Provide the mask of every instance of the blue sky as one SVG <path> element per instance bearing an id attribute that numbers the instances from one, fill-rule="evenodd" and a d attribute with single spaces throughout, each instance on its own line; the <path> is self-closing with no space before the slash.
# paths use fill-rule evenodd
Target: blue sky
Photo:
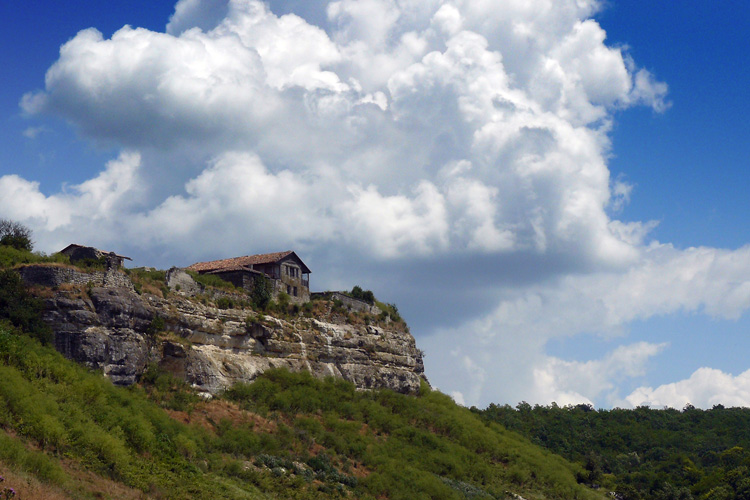
<path id="1" fill-rule="evenodd" d="M 750 234 L 743 223 L 749 202 L 746 192 L 749 185 L 750 124 L 745 118 L 750 107 L 750 95 L 747 91 L 750 75 L 749 55 L 746 50 L 750 37 L 744 27 L 750 17 L 750 6 L 745 2 L 687 2 L 678 6 L 655 2 L 615 2 L 598 17 L 612 43 L 628 44 L 633 58 L 669 84 L 669 99 L 673 105 L 667 113 L 656 116 L 647 109 L 633 109 L 619 114 L 614 134 L 614 158 L 609 165 L 614 173 L 623 173 L 637 185 L 633 201 L 624 215 L 637 221 L 655 217 L 663 222 L 654 233 L 658 238 L 681 246 L 708 245 L 731 248 L 747 244 Z"/>
<path id="2" fill-rule="evenodd" d="M 176 2 L 141 2 L 7 3 L 0 6 L 0 64 L 6 69 L 0 91 L 0 217 L 18 218 L 33 228 L 39 250 L 51 252 L 74 240 L 131 254 L 137 265 L 187 265 L 198 260 L 294 248 L 313 269 L 313 288 L 349 288 L 357 283 L 399 306 L 427 355 L 427 375 L 435 385 L 465 404 L 590 401 L 598 405 L 710 406 L 715 403 L 750 405 L 750 383 L 745 381 L 750 280 L 747 213 L 750 60 L 746 48 L 750 4 L 691 2 L 675 6 L 651 2 L 376 0 L 308 1 L 184 0 Z"/>

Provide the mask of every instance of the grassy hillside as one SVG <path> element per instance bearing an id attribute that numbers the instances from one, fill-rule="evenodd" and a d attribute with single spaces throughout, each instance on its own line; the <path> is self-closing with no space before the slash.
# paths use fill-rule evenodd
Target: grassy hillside
<path id="1" fill-rule="evenodd" d="M 272 371 L 252 385 L 236 386 L 223 397 L 203 403 L 168 375 L 150 369 L 143 388 L 117 388 L 101 376 L 64 359 L 56 351 L 6 326 L 0 326 L 0 476 L 7 478 L 0 486 L 16 488 L 21 499 L 138 498 L 245 499 L 299 498 L 479 499 L 506 498 L 509 490 L 528 498 L 591 499 L 603 497 L 575 483 L 577 468 L 498 425 L 487 422 L 425 386 L 420 396 L 410 397 L 388 392 L 356 392 L 351 384 L 333 380 L 319 381 L 306 374 Z"/>
<path id="2" fill-rule="evenodd" d="M 674 409 L 657 410 L 641 407 L 631 410 L 618 409 L 597 411 L 586 405 L 564 407 L 554 406 L 533 406 L 523 403 L 515 407 L 490 405 L 485 411 L 476 411 L 490 421 L 500 423 L 527 436 L 536 443 L 579 463 L 586 469 L 578 475 L 581 482 L 602 484 L 617 493 L 622 500 L 750 500 L 750 408 L 728 408 L 718 405 L 710 410 L 701 410 L 688 405 L 681 411 Z"/>

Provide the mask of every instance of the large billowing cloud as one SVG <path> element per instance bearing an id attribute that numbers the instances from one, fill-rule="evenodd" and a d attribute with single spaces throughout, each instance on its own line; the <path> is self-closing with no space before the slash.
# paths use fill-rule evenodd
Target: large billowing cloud
<path id="1" fill-rule="evenodd" d="M 0 177 L 0 212 L 33 225 L 41 246 L 53 251 L 68 239 L 126 250 L 148 265 L 186 264 L 198 259 L 285 248 L 300 248 L 309 262 L 321 264 L 319 286 L 352 286 L 354 278 L 400 301 L 403 310 L 426 330 L 415 332 L 428 353 L 428 375 L 441 388 L 472 404 L 518 399 L 576 401 L 616 398 L 615 381 L 642 373 L 647 360 L 667 347 L 659 343 L 626 344 L 599 361 L 564 361 L 544 354 L 549 339 L 586 333 L 609 335 L 623 332 L 630 321 L 682 310 L 699 310 L 724 317 L 736 317 L 750 305 L 748 250 L 678 249 L 646 240 L 652 222 L 624 223 L 612 218 L 630 198 L 631 186 L 609 177 L 609 132 L 614 112 L 638 104 L 665 111 L 667 87 L 637 65 L 622 48 L 608 46 L 605 32 L 591 17 L 601 7 L 597 1 L 506 0 L 502 6 L 483 0 L 347 0 L 307 3 L 307 16 L 279 15 L 297 4 L 248 0 L 179 0 L 164 34 L 126 26 L 106 40 L 95 28 L 84 30 L 62 46 L 59 60 L 48 70 L 44 90 L 24 95 L 21 105 L 29 115 L 60 115 L 89 139 L 126 150 L 94 179 L 46 197 L 34 181 L 14 176 Z M 326 16 L 317 26 L 307 20 L 313 6 Z M 440 314 L 452 317 L 442 328 Z M 599 383 L 586 380 L 599 371 Z"/>

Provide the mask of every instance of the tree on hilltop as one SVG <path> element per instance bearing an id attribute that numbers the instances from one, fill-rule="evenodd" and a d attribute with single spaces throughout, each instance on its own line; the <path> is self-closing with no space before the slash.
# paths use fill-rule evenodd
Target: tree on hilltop
<path id="1" fill-rule="evenodd" d="M 0 219 L 0 245 L 10 246 L 19 250 L 33 251 L 33 243 L 31 238 L 32 232 L 30 228 L 18 222 L 7 219 Z"/>

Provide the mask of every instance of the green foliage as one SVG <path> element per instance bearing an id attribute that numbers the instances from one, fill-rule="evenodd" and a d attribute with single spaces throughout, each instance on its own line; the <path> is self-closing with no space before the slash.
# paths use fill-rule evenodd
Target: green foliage
<path id="1" fill-rule="evenodd" d="M 0 219 L 0 246 L 8 246 L 18 250 L 30 252 L 33 250 L 33 243 L 31 238 L 32 234 L 30 228 L 18 222 L 7 219 Z"/>
<path id="2" fill-rule="evenodd" d="M 152 320 L 146 332 L 152 339 L 155 338 L 158 333 L 164 331 L 166 327 L 166 323 L 163 317 L 159 316 L 160 315 L 155 315 Z"/>
<path id="3" fill-rule="evenodd" d="M 42 452 L 30 450 L 18 440 L 13 438 L 3 430 L 0 430 L 0 460 L 6 462 L 15 464 L 18 469 L 32 474 L 44 482 L 58 485 L 62 485 L 68 480 L 67 476 L 60 466 L 57 461 Z"/>
<path id="4" fill-rule="evenodd" d="M 158 270 L 143 268 L 135 268 L 133 269 L 125 269 L 126 273 L 132 278 L 139 279 L 145 281 L 151 282 L 156 285 L 159 286 L 165 282 L 166 278 L 166 271 L 162 270 Z"/>
<path id="5" fill-rule="evenodd" d="M 150 363 L 141 377 L 141 382 L 148 393 L 151 399 L 164 408 L 177 411 L 183 411 L 191 413 L 198 402 L 202 399 L 192 391 L 187 383 L 168 372 L 155 363 Z M 186 438 L 182 438 L 183 447 L 188 447 Z"/>
<path id="6" fill-rule="evenodd" d="M 80 259 L 75 261 L 75 266 L 85 271 L 91 271 L 102 270 L 106 269 L 106 258 L 102 256 L 98 258 L 88 258 Z"/>
<path id="7" fill-rule="evenodd" d="M 231 298 L 224 296 L 223 296 L 216 300 L 216 306 L 220 309 L 231 309 L 235 307 L 235 303 Z"/>
<path id="8" fill-rule="evenodd" d="M 187 273 L 197 282 L 207 287 L 220 288 L 218 289 L 236 290 L 235 285 L 230 282 L 223 279 L 218 276 L 209 274 L 201 274 L 187 269 Z"/>
<path id="9" fill-rule="evenodd" d="M 11 269 L 0 270 L 0 321 L 4 320 L 20 330 L 45 343 L 49 343 L 52 339 L 52 332 L 48 325 L 42 321 L 41 317 L 44 306 L 41 300 L 31 296 L 28 292 L 19 274 Z"/>
<path id="10" fill-rule="evenodd" d="M 369 290 L 364 290 L 359 286 L 354 286 L 350 294 L 353 298 L 364 301 L 371 305 L 375 304 L 375 298 L 373 292 Z"/>
<path id="11" fill-rule="evenodd" d="M 240 404 L 244 409 L 289 423 L 291 427 L 283 433 L 265 434 L 252 428 L 252 437 L 240 438 L 241 430 L 235 427 L 225 432 L 227 449 L 260 451 L 271 456 L 284 456 L 288 460 L 307 463 L 318 479 L 327 478 L 352 489 L 356 498 L 386 498 L 401 499 L 424 498 L 505 498 L 504 491 L 509 490 L 521 493 L 534 491 L 548 499 L 603 498 L 576 484 L 575 468 L 558 458 L 542 452 L 532 444 L 494 424 L 485 422 L 441 393 L 424 388 L 418 397 L 401 395 L 388 391 L 358 392 L 352 384 L 338 379 L 318 380 L 307 372 L 293 373 L 282 370 L 271 370 L 251 384 L 239 384 L 225 392 L 225 397 Z M 358 480 L 346 472 L 346 463 L 371 472 Z M 309 446 L 314 443 L 325 448 L 325 453 L 305 458 Z"/>
<path id="12" fill-rule="evenodd" d="M 291 298 L 290 297 L 286 292 L 282 292 L 278 294 L 278 307 L 280 311 L 285 312 L 288 310 Z"/>
<path id="13" fill-rule="evenodd" d="M 209 500 L 260 497 L 252 485 L 242 485 L 211 471 L 203 472 L 195 465 L 212 459 L 214 447 L 211 436 L 201 429 L 180 424 L 147 399 L 142 390 L 115 388 L 104 378 L 66 360 L 52 349 L 43 347 L 29 338 L 12 335 L 0 327 L 0 428 L 10 430 L 18 437 L 10 438 L 0 430 L 0 459 L 18 468 L 33 473 L 44 482 L 65 483 L 65 477 L 53 456 L 64 456 L 97 473 L 143 491 L 160 491 L 159 498 L 172 499 L 192 498 Z M 29 452 L 19 439 L 27 440 L 45 453 Z"/>
<path id="14" fill-rule="evenodd" d="M 31 252 L 26 250 L 20 250 L 10 246 L 0 245 L 0 268 L 10 268 L 18 265 L 27 264 L 52 263 L 61 264 L 70 264 L 68 256 L 58 253 L 48 256 L 42 253 Z"/>
<path id="15" fill-rule="evenodd" d="M 253 287 L 251 293 L 251 297 L 253 304 L 261 310 L 265 310 L 268 306 L 272 298 L 272 285 L 269 279 L 264 275 L 257 275 L 253 282 Z"/>
<path id="16" fill-rule="evenodd" d="M 344 306 L 343 301 L 335 297 L 332 301 L 332 312 L 339 313 L 343 313 L 346 311 Z"/>
<path id="17" fill-rule="evenodd" d="M 146 268 L 134 268 L 132 269 L 124 269 L 124 271 L 130 278 L 133 284 L 135 292 L 140 295 L 146 292 L 156 295 L 160 293 L 165 299 L 169 295 L 169 290 L 165 283 L 166 279 L 166 271 Z M 106 266 L 106 258 L 101 265 Z"/>
<path id="18" fill-rule="evenodd" d="M 395 303 L 384 303 L 377 301 L 376 306 L 382 311 L 380 315 L 380 319 L 384 320 L 388 318 L 395 322 L 399 322 L 403 321 L 403 320 L 399 313 L 398 308 Z"/>
<path id="19" fill-rule="evenodd" d="M 293 373 L 282 370 L 269 370 L 252 384 L 238 384 L 224 395 L 249 413 L 237 414 L 237 408 L 214 420 L 208 416 L 204 422 L 209 428 L 184 425 L 171 418 L 162 408 L 194 415 L 203 404 L 187 385 L 156 365 L 150 365 L 141 379 L 143 388 L 117 388 L 101 376 L 64 359 L 60 354 L 28 337 L 13 335 L 0 326 L 0 430 L 0 460 L 71 491 L 76 487 L 59 465 L 58 457 L 144 492 L 144 498 L 181 499 L 321 499 L 342 498 L 407 500 L 416 499 L 507 499 L 506 491 L 541 499 L 604 499 L 602 495 L 576 483 L 577 467 L 542 450 L 525 439 L 455 404 L 450 398 L 423 385 L 416 397 L 386 391 L 357 391 L 353 384 L 339 379 L 316 379 L 309 372 Z M 234 406 L 220 400 L 214 407 L 220 409 Z"/>
<path id="20" fill-rule="evenodd" d="M 475 410 L 487 419 L 524 434 L 537 444 L 580 464 L 582 468 L 577 475 L 579 482 L 590 484 L 603 484 L 625 500 L 656 499 L 738 499 L 750 492 L 750 482 L 742 483 L 750 474 L 750 409 L 717 407 L 704 411 L 689 405 L 681 411 L 673 409 L 653 410 L 643 406 L 635 409 L 594 410 L 589 404 L 561 408 L 557 405 L 532 407 L 525 402 L 516 407 L 491 405 L 484 411 Z"/>

